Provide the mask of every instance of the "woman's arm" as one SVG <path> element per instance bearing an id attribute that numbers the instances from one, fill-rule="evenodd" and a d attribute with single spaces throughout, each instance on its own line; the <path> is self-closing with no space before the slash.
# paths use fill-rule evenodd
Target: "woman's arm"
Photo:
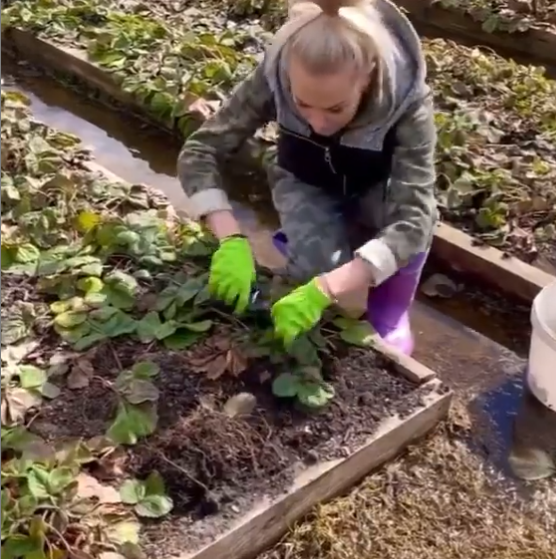
<path id="1" fill-rule="evenodd" d="M 260 64 L 249 77 L 242 82 L 214 116 L 210 118 L 186 140 L 178 158 L 178 174 L 182 187 L 189 199 L 191 217 L 195 219 L 207 217 L 207 223 L 218 238 L 239 232 L 239 228 L 231 212 L 231 208 L 218 167 L 220 161 L 237 151 L 246 140 L 255 134 L 256 130 L 274 118 L 274 106 L 273 97 L 263 73 L 263 64 Z"/>
<path id="2" fill-rule="evenodd" d="M 377 237 L 366 243 L 356 251 L 356 255 L 369 265 L 372 272 L 374 283 L 379 284 L 386 280 L 418 254 L 427 251 L 432 239 L 434 227 L 438 217 L 435 190 L 436 177 L 435 164 L 436 132 L 432 96 L 428 87 L 425 96 L 410 106 L 397 125 L 396 132 L 397 143 L 394 154 L 387 201 L 387 225 Z"/>

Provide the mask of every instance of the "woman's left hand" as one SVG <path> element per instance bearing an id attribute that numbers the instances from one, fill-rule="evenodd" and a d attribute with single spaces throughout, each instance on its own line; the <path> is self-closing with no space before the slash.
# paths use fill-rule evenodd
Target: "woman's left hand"
<path id="1" fill-rule="evenodd" d="M 298 336 L 308 331 L 319 322 L 326 308 L 332 303 L 332 299 L 325 292 L 319 282 L 319 278 L 315 278 L 309 282 L 297 288 L 279 300 L 272 306 L 271 313 L 274 324 L 276 335 L 283 340 L 286 347 L 290 346 Z"/>
<path id="2" fill-rule="evenodd" d="M 325 310 L 334 302 L 344 294 L 368 285 L 372 285 L 372 274 L 368 266 L 361 259 L 357 258 L 352 261 L 297 288 L 274 304 L 271 313 L 277 336 L 283 339 L 286 346 L 290 345 L 298 336 L 308 331 L 319 322 Z"/>

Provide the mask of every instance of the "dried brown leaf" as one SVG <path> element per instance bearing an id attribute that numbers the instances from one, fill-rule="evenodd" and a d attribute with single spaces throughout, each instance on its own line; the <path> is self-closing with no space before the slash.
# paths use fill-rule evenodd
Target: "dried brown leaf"
<path id="1" fill-rule="evenodd" d="M 212 361 L 208 365 L 206 369 L 207 374 L 207 378 L 211 380 L 217 380 L 223 376 L 227 369 L 227 360 L 226 355 L 219 355 Z"/>
<path id="2" fill-rule="evenodd" d="M 68 376 L 67 382 L 68 388 L 74 390 L 83 389 L 88 387 L 95 372 L 94 366 L 89 359 L 82 357 L 77 360 Z"/>
<path id="3" fill-rule="evenodd" d="M 126 452 L 123 448 L 117 448 L 98 459 L 95 469 L 96 476 L 105 480 L 121 478 L 125 472 L 125 467 L 128 460 L 128 456 Z"/>
<path id="4" fill-rule="evenodd" d="M 8 391 L 6 391 L 6 398 L 11 422 L 16 423 L 23 420 L 28 410 L 34 407 L 38 407 L 42 403 L 42 399 L 39 393 L 22 388 L 16 387 L 18 388 L 12 388 Z"/>
<path id="5" fill-rule="evenodd" d="M 224 413 L 230 417 L 234 417 L 251 414 L 257 406 L 257 399 L 253 394 L 246 392 L 242 392 L 230 398 L 224 405 Z"/>
<path id="6" fill-rule="evenodd" d="M 272 374 L 268 371 L 265 370 L 259 374 L 259 380 L 261 384 L 263 384 L 268 381 L 271 380 L 272 376 Z"/>
<path id="7" fill-rule="evenodd" d="M 455 282 L 445 275 L 438 273 L 429 277 L 423 284 L 421 288 L 422 292 L 429 297 L 452 298 L 458 291 L 458 286 Z"/>
<path id="8" fill-rule="evenodd" d="M 77 481 L 78 487 L 77 491 L 80 498 L 87 499 L 98 499 L 98 502 L 104 504 L 116 504 L 121 502 L 119 491 L 112 487 L 101 483 L 95 478 L 88 474 L 84 473 L 80 473 L 77 477 Z"/>
<path id="9" fill-rule="evenodd" d="M 248 363 L 247 359 L 236 349 L 230 349 L 226 355 L 226 367 L 228 372 L 237 377 L 247 369 Z"/>

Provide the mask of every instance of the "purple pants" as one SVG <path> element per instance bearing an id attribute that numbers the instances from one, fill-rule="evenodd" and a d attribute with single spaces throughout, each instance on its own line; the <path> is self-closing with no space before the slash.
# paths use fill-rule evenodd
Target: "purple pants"
<path id="1" fill-rule="evenodd" d="M 370 290 L 367 303 L 367 319 L 387 344 L 408 355 L 412 354 L 414 347 L 414 337 L 411 330 L 409 316 L 409 311 L 415 296 L 423 268 L 429 252 L 419 253 L 407 266 L 406 266 L 380 285 Z M 277 231 L 273 238 L 274 245 L 285 257 L 287 254 L 287 236 L 281 231 Z"/>

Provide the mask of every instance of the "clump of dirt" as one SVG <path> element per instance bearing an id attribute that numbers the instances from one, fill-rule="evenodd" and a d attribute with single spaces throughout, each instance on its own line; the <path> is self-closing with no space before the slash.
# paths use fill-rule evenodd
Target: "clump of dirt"
<path id="1" fill-rule="evenodd" d="M 554 559 L 556 555 L 556 488 L 552 480 L 539 485 L 525 500 L 489 471 L 482 460 L 466 444 L 470 422 L 465 420 L 462 410 L 456 408 L 451 421 L 437 430 L 430 438 L 409 450 L 403 457 L 370 476 L 347 496 L 316 508 L 308 518 L 293 528 L 286 538 L 273 549 L 262 555 L 259 559 L 347 559 L 376 557 L 382 559 Z"/>
<path id="2" fill-rule="evenodd" d="M 155 469 L 161 474 L 174 504 L 172 514 L 164 520 L 150 523 L 144 530 L 145 553 L 152 559 L 170 556 L 205 544 L 218 535 L 260 496 L 276 496 L 287 489 L 293 478 L 294 466 L 348 455 L 374 432 L 382 419 L 397 413 L 403 416 L 413 411 L 425 394 L 411 382 L 393 372 L 385 358 L 371 351 L 347 350 L 328 358 L 323 373 L 335 391 L 335 397 L 326 408 L 310 413 L 297 407 L 293 401 L 277 398 L 272 394 L 271 380 L 276 371 L 271 363 L 258 359 L 239 364 L 223 360 L 232 369 L 225 374 L 214 375 L 214 368 L 206 359 L 222 359 L 222 333 L 218 333 L 188 352 L 154 351 L 141 355 L 133 341 L 112 342 L 97 349 L 91 359 L 96 373 L 87 387 L 80 390 L 63 389 L 62 396 L 44 405 L 31 428 L 49 439 L 102 436 L 116 415 L 117 395 L 108 388 L 120 370 L 132 367 L 140 359 L 154 361 L 161 367 L 155 382 L 159 391 L 157 432 L 129 449 L 123 468 L 126 476 L 145 477 Z M 226 402 L 239 393 L 248 393 L 255 403 L 248 413 L 232 416 L 226 412 Z"/>

